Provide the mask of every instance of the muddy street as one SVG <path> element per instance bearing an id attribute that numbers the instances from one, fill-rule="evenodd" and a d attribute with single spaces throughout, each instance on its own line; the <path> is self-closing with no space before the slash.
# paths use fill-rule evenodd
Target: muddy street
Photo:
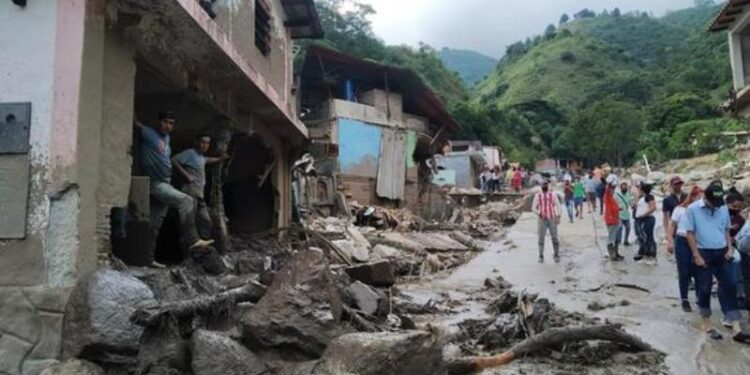
<path id="1" fill-rule="evenodd" d="M 451 274 L 423 285 L 413 285 L 404 292 L 420 298 L 432 298 L 442 293 L 464 302 L 458 312 L 444 317 L 440 322 L 453 330 L 459 322 L 468 319 L 481 319 L 486 317 L 484 304 L 470 296 L 482 289 L 485 278 L 501 275 L 514 286 L 514 290 L 537 294 L 549 299 L 559 307 L 570 312 L 579 312 L 598 320 L 622 324 L 627 331 L 638 336 L 666 354 L 666 364 L 672 374 L 741 374 L 750 372 L 750 350 L 727 339 L 718 342 L 710 340 L 698 329 L 699 319 L 697 313 L 683 313 L 679 307 L 675 265 L 660 245 L 659 262 L 655 265 L 636 264 L 632 258 L 636 251 L 635 245 L 620 252 L 627 257 L 625 262 L 613 264 L 602 257 L 606 251 L 597 248 L 606 245 L 606 230 L 598 217 L 595 228 L 590 215 L 586 214 L 583 220 L 572 223 L 564 222 L 560 227 L 562 263 L 556 264 L 549 259 L 543 264 L 539 264 L 537 258 L 536 218 L 530 213 L 525 213 L 515 225 L 508 229 L 505 237 L 488 244 L 487 250 Z M 514 373 L 526 370 L 536 373 L 544 368 L 537 363 L 529 364 L 522 361 L 500 371 L 484 373 Z M 721 314 L 718 310 L 718 302 L 715 298 L 712 302 L 715 326 L 720 327 Z M 559 371 L 560 367 L 552 366 L 550 371 Z M 547 251 L 551 251 L 551 244 L 547 242 Z"/>

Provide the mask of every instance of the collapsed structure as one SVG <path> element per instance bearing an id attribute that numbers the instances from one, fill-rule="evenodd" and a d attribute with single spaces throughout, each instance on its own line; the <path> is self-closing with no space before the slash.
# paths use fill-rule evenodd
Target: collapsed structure
<path id="1" fill-rule="evenodd" d="M 346 198 L 365 205 L 378 205 L 394 207 L 406 207 L 418 212 L 430 193 L 432 173 L 427 163 L 459 128 L 433 91 L 412 71 L 353 57 L 327 48 L 312 46 L 308 51 L 302 71 L 302 93 L 300 101 L 305 122 L 310 129 L 313 155 L 316 159 L 317 180 L 310 195 L 312 204 L 320 207 L 333 206 L 338 192 Z"/>
<path id="2" fill-rule="evenodd" d="M 294 39 L 319 37 L 323 34 L 312 0 L 274 0 L 230 1 L 214 4 L 214 20 L 197 0 L 50 0 L 0 2 L 0 43 L 8 53 L 3 57 L 0 96 L 0 317 L 0 372 L 8 374 L 34 374 L 59 357 L 64 308 L 71 288 L 80 277 L 91 272 L 114 251 L 131 262 L 138 263 L 147 241 L 149 197 L 148 180 L 139 171 L 133 136 L 133 119 L 153 125 L 160 110 L 169 109 L 177 114 L 171 148 L 176 151 L 187 148 L 198 133 L 213 134 L 212 152 L 231 150 L 232 159 L 208 171 L 210 205 L 222 231 L 253 232 L 286 226 L 292 218 L 291 164 L 304 150 L 309 131 L 297 117 L 293 75 Z M 164 235 L 161 259 L 181 258 Z"/>

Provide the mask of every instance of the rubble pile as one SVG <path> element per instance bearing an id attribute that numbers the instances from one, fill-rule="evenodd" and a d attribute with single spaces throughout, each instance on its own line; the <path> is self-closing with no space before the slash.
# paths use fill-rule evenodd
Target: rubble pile
<path id="1" fill-rule="evenodd" d="M 484 292 L 474 298 L 483 299 L 487 304 L 486 312 L 490 318 L 467 320 L 459 324 L 460 330 L 448 339 L 457 349 L 456 356 L 481 356 L 505 351 L 527 338 L 540 335 L 551 330 L 572 327 L 600 327 L 610 324 L 595 318 L 589 318 L 579 313 L 571 313 L 558 309 L 547 299 L 511 290 L 512 286 L 501 277 L 486 280 Z M 533 363 L 535 371 L 541 373 L 546 365 L 553 371 L 585 371 L 592 374 L 595 368 L 608 369 L 613 373 L 638 373 L 669 374 L 668 370 L 664 364 L 664 354 L 654 351 L 636 352 L 624 345 L 615 342 L 594 340 L 571 342 L 561 346 L 551 346 L 518 363 L 518 373 L 523 373 L 524 364 Z"/>
<path id="2" fill-rule="evenodd" d="M 447 374 L 442 352 L 446 336 L 426 325 L 416 325 L 412 316 L 448 311 L 456 306 L 412 302 L 399 291 L 399 281 L 434 274 L 462 265 L 476 255 L 482 244 L 475 238 L 478 226 L 494 233 L 514 215 L 511 205 L 493 203 L 466 213 L 467 220 L 461 225 L 450 225 L 445 229 L 433 228 L 407 210 L 370 209 L 366 216 L 376 217 L 376 221 L 330 217 L 306 217 L 302 227 L 287 229 L 287 242 L 278 241 L 274 233 L 232 238 L 230 252 L 221 254 L 213 250 L 189 258 L 180 265 L 168 269 L 128 267 L 115 258 L 105 267 L 80 280 L 70 298 L 64 323 L 62 363 L 48 369 L 48 373 L 85 374 L 261 374 L 330 375 L 346 373 L 359 374 Z M 416 227 L 429 228 L 418 232 Z"/>

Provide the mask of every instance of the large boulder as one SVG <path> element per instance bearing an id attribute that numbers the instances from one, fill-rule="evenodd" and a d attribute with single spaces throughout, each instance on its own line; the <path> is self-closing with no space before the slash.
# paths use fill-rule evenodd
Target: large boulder
<path id="1" fill-rule="evenodd" d="M 371 287 L 359 281 L 356 281 L 350 285 L 347 289 L 359 309 L 364 312 L 374 316 L 378 309 L 380 297 Z"/>
<path id="2" fill-rule="evenodd" d="M 191 367 L 195 375 L 212 375 L 216 374 L 229 375 L 256 375 L 266 373 L 268 369 L 253 353 L 239 343 L 232 339 L 219 333 L 203 330 L 198 330 L 193 333 L 191 341 L 192 363 Z"/>
<path id="3" fill-rule="evenodd" d="M 73 290 L 67 304 L 63 324 L 62 359 L 77 357 L 95 361 L 104 357 L 104 353 L 133 354 L 137 352 L 143 328 L 130 322 L 130 316 L 136 309 L 155 302 L 153 294 L 147 285 L 130 275 L 109 269 L 100 269 L 81 279 Z"/>
<path id="4" fill-rule="evenodd" d="M 295 348 L 304 353 L 314 356 L 319 356 L 331 340 L 349 331 L 340 322 L 342 311 L 342 303 L 340 294 L 334 283 L 326 257 L 318 248 L 296 253 L 292 258 L 275 276 L 273 282 L 263 297 L 254 308 L 245 313 L 242 319 L 243 338 L 250 344 L 271 347 Z"/>
<path id="5" fill-rule="evenodd" d="M 427 332 L 417 331 L 404 333 L 383 332 L 379 333 L 355 333 L 342 336 L 333 341 L 326 350 L 315 373 L 334 374 L 381 375 L 442 375 L 447 373 L 442 353 L 442 344 L 437 336 Z"/>
<path id="6" fill-rule="evenodd" d="M 56 364 L 43 370 L 40 375 L 103 375 L 104 371 L 98 366 L 84 360 L 73 359 Z"/>

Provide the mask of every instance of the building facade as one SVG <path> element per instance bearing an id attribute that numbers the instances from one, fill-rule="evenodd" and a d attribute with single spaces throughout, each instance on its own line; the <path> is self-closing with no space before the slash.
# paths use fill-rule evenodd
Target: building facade
<path id="1" fill-rule="evenodd" d="M 418 212 L 419 199 L 430 180 L 430 172 L 425 162 L 438 152 L 458 127 L 435 94 L 411 71 L 357 58 L 325 48 L 314 46 L 308 50 L 302 73 L 301 107 L 304 114 L 304 120 L 310 129 L 312 148 L 319 176 L 314 195 L 319 206 L 333 203 L 336 194 L 341 193 L 349 200 L 364 205 L 381 205 L 393 207 L 409 207 Z"/>
<path id="2" fill-rule="evenodd" d="M 133 119 L 153 124 L 160 109 L 176 112 L 176 127 L 171 146 L 174 153 L 188 147 L 198 133 L 226 134 L 234 158 L 226 164 L 229 201 L 230 230 L 251 231 L 283 226 L 292 219 L 290 165 L 305 146 L 309 131 L 296 115 L 296 102 L 293 92 L 293 39 L 320 36 L 321 31 L 312 0 L 282 0 L 224 1 L 213 6 L 217 16 L 212 19 L 196 0 L 48 0 L 0 2 L 0 43 L 6 52 L 0 64 L 0 116 L 0 239 L 0 374 L 35 374 L 60 357 L 60 335 L 67 296 L 77 279 L 98 267 L 112 253 L 113 213 L 133 205 L 134 198 L 148 200 L 148 193 L 138 189 L 139 175 Z"/>

